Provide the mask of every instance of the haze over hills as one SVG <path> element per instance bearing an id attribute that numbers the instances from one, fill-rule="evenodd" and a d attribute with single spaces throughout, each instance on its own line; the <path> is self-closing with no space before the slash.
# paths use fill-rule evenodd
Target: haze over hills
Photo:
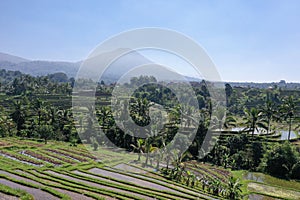
<path id="1" fill-rule="evenodd" d="M 69 77 L 76 77 L 78 71 L 82 62 L 72 62 L 50 61 L 34 61 L 16 56 L 4 53 L 0 53 L 0 69 L 4 69 L 14 71 L 19 71 L 23 73 L 28 74 L 35 76 L 42 76 L 59 72 L 63 72 Z M 106 70 L 101 79 L 109 83 L 117 81 L 123 74 L 132 69 L 136 66 L 147 64 L 153 64 L 153 62 L 137 52 L 132 52 L 124 56 L 123 56 L 112 63 L 107 71 Z M 264 88 L 277 87 L 293 89 L 294 88 L 300 88 L 300 83 L 287 83 L 283 80 L 279 82 L 264 83 L 244 82 L 236 82 L 232 81 L 228 82 L 235 87 L 245 87 Z M 196 82 L 201 80 L 193 77 L 189 77 L 185 76 L 186 79 L 190 81 Z M 118 52 L 110 52 L 104 55 L 105 56 L 109 57 L 113 56 Z M 162 78 L 166 80 L 171 80 L 167 75 Z M 96 65 L 100 66 L 101 62 Z M 90 73 L 93 74 L 92 70 Z M 95 64 L 92 65 L 96 66 Z M 95 70 L 96 68 L 92 69 Z"/>
<path id="2" fill-rule="evenodd" d="M 0 62 L 6 62 L 4 61 L 17 64 L 18 63 L 25 62 L 29 62 L 30 60 L 16 56 L 10 55 L 11 54 L 1 53 L 0 51 Z"/>
<path id="3" fill-rule="evenodd" d="M 120 79 L 127 72 L 132 70 L 136 67 L 148 64 L 153 64 L 153 62 L 142 55 L 136 51 L 132 51 L 123 55 L 119 57 L 120 54 L 129 50 L 125 49 L 118 49 L 111 52 L 104 53 L 100 56 L 97 56 L 84 61 L 84 66 L 88 68 L 83 72 L 84 79 L 85 78 L 98 78 L 99 68 L 108 64 L 105 62 L 108 60 L 114 60 L 109 66 L 101 78 L 103 80 L 106 82 L 114 82 Z M 5 54 L 0 60 L 0 69 L 4 69 L 8 70 L 17 71 L 35 76 L 41 76 L 61 72 L 65 73 L 69 77 L 76 77 L 82 63 L 82 61 L 78 62 L 66 62 L 44 61 L 33 61 L 16 57 L 11 55 Z M 170 73 L 166 73 L 165 69 L 161 71 L 156 71 L 156 74 L 159 74 L 162 79 L 172 81 L 172 77 L 170 77 Z M 15 61 L 22 61 L 24 62 L 14 62 Z M 14 58 L 20 58 L 18 60 Z"/>
<path id="4" fill-rule="evenodd" d="M 33 61 L 23 58 L 3 53 L 0 53 L 0 69 L 4 69 L 8 70 L 17 71 L 35 76 L 40 76 L 54 73 L 58 72 L 62 72 L 66 73 L 69 77 L 73 77 L 75 76 L 77 71 L 80 66 L 80 63 L 76 62 L 77 63 L 67 62 L 43 61 Z"/>

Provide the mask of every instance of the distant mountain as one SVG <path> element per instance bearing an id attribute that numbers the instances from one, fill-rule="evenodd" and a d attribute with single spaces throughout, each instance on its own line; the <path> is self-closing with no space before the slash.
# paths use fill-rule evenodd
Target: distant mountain
<path id="1" fill-rule="evenodd" d="M 75 63 L 69 62 L 65 62 L 43 61 L 33 61 L 19 57 L 3 53 L 0 53 L 0 69 L 4 69 L 14 71 L 18 71 L 35 76 L 41 76 L 55 73 L 60 72 L 66 73 L 68 77 L 74 77 L 76 74 L 80 66 L 79 62 Z"/>
<path id="2" fill-rule="evenodd" d="M 100 54 L 92 55 L 90 59 L 85 60 L 82 66 L 84 67 L 80 74 L 82 74 L 81 78 L 91 78 L 94 80 L 98 80 L 99 69 L 104 66 L 109 64 L 109 65 L 100 78 L 106 83 L 118 82 L 121 83 L 129 82 L 131 77 L 138 77 L 142 75 L 154 76 L 159 81 L 164 81 L 168 82 L 181 81 L 200 80 L 198 79 L 184 76 L 171 69 L 164 67 L 159 66 L 154 62 L 136 51 L 130 51 L 130 49 L 125 49 L 120 48 L 112 51 Z"/>
<path id="3" fill-rule="evenodd" d="M 33 61 L 23 58 L 3 53 L 0 53 L 0 69 L 4 69 L 14 71 L 18 71 L 35 76 L 43 76 L 60 72 L 64 73 L 69 77 L 76 77 L 77 74 L 83 61 L 77 62 L 66 62 L 44 61 Z M 103 80 L 107 83 L 117 82 L 122 76 L 128 72 L 133 70 L 135 67 L 148 64 L 153 64 L 153 62 L 136 51 L 133 51 L 122 56 L 109 65 L 108 69 L 104 73 L 101 78 Z M 118 55 L 122 52 L 126 52 L 126 49 L 117 49 L 117 50 L 101 54 L 84 61 L 88 69 L 86 71 L 86 77 L 93 77 L 97 74 L 97 70 L 105 64 L 105 60 L 110 60 Z M 284 80 L 279 82 L 268 83 L 236 82 L 228 82 L 234 87 L 266 88 L 272 88 L 277 87 L 289 89 L 300 89 L 300 83 L 286 83 Z M 153 71 L 160 75 L 161 79 L 169 81 L 177 81 L 183 79 L 176 79 L 182 75 L 163 69 L 156 68 L 154 71 L 150 68 L 144 73 L 151 75 Z M 185 79 L 192 82 L 200 82 L 201 79 L 185 76 Z"/>
<path id="4" fill-rule="evenodd" d="M 1 53 L 0 51 L 0 62 L 6 62 L 13 63 L 18 64 L 16 63 L 26 62 L 30 61 L 30 60 L 16 56 L 10 55 L 5 53 Z"/>
<path id="5" fill-rule="evenodd" d="M 118 49 L 113 51 L 104 53 L 83 61 L 77 62 L 66 62 L 44 61 L 33 61 L 16 56 L 11 55 L 3 53 L 0 53 L 0 69 L 4 69 L 14 71 L 19 71 L 23 73 L 28 74 L 35 76 L 43 76 L 56 73 L 61 72 L 65 73 L 68 77 L 76 77 L 80 67 L 84 61 L 85 65 L 83 65 L 89 69 L 85 71 L 85 78 L 94 78 L 94 77 L 99 69 L 101 67 L 105 64 L 105 60 L 109 59 L 109 60 L 113 59 L 123 53 L 128 51 L 128 49 Z M 135 70 L 134 69 L 138 66 L 146 65 L 150 64 L 154 64 L 153 62 L 136 51 L 132 51 L 124 55 L 112 62 L 104 73 L 101 78 L 103 80 L 107 83 L 117 82 L 122 76 L 130 71 L 133 72 L 131 76 L 135 75 L 138 76 L 141 74 L 145 75 L 146 74 L 150 75 L 154 73 L 155 74 L 159 74 L 161 80 L 171 81 L 175 81 L 182 80 L 182 75 L 175 72 L 168 71 L 167 69 L 161 69 L 157 68 L 154 70 L 150 68 L 146 68 L 146 72 Z M 201 81 L 195 78 L 186 76 L 185 79 L 189 81 Z"/>

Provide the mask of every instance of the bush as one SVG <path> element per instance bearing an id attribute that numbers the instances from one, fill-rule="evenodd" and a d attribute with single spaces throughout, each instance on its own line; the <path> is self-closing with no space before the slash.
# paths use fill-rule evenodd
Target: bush
<path id="1" fill-rule="evenodd" d="M 278 144 L 272 147 L 264 156 L 262 164 L 263 165 L 262 167 L 265 172 L 270 174 L 274 176 L 288 178 L 295 176 L 298 176 L 295 174 L 293 175 L 292 171 L 296 171 L 294 173 L 300 168 L 296 165 L 300 158 L 299 154 L 296 150 L 295 147 L 288 142 L 286 142 L 282 144 Z"/>

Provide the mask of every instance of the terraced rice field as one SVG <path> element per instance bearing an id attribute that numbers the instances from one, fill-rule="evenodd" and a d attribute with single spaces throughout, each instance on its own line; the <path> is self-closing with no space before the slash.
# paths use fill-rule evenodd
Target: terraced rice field
<path id="1" fill-rule="evenodd" d="M 206 194 L 195 188 L 191 189 L 179 184 L 166 179 L 151 169 L 144 170 L 127 163 L 129 155 L 118 157 L 113 153 L 107 153 L 103 148 L 103 160 L 105 160 L 105 164 L 89 153 L 83 146 L 73 147 L 68 146 L 68 144 L 59 142 L 50 142 L 46 145 L 34 141 L 20 140 L 13 138 L 9 138 L 1 141 L 0 146 L 0 199 L 36 199 L 41 200 L 72 199 L 79 200 L 102 199 L 161 199 L 165 200 L 170 199 L 217 199 L 217 198 Z M 132 156 L 130 159 L 136 158 Z"/>
<path id="2" fill-rule="evenodd" d="M 103 148 L 94 153 L 98 158 L 91 154 L 84 146 L 70 147 L 67 143 L 50 141 L 47 145 L 33 141 L 10 138 L 0 141 L 0 200 L 9 200 L 24 199 L 30 200 L 34 199 L 43 200 L 69 199 L 80 200 L 103 199 L 122 199 L 126 200 L 133 199 L 160 199 L 164 200 L 175 199 L 220 199 L 220 197 L 214 196 L 202 190 L 201 186 L 191 187 L 170 180 L 164 177 L 160 172 L 156 172 L 153 168 L 141 168 L 141 165 L 131 161 L 136 160 L 136 155 L 127 154 L 125 155 Z M 300 193 L 299 191 L 300 187 L 299 183 L 292 183 L 282 180 L 273 180 L 273 177 L 262 178 L 257 174 L 245 176 L 244 172 L 242 178 L 237 171 L 234 175 L 242 179 L 245 185 L 244 190 L 245 198 L 254 199 L 299 199 Z M 224 184 L 232 174 L 230 171 L 223 168 L 201 163 L 194 161 L 185 162 L 186 169 L 192 172 L 200 178 L 205 176 L 207 178 L 220 180 Z"/>

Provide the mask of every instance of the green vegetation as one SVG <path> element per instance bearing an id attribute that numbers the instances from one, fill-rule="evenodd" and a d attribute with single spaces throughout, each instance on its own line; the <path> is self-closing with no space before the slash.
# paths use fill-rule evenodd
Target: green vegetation
<path id="1" fill-rule="evenodd" d="M 102 81 L 97 88 L 95 106 L 82 106 L 78 108 L 83 115 L 74 121 L 71 95 L 74 79 L 69 79 L 62 74 L 34 77 L 25 74 L 2 71 L 0 93 L 0 159 L 0 179 L 15 183 L 10 185 L 0 184 L 0 193 L 27 199 L 37 198 L 30 189 L 62 199 L 76 199 L 78 194 L 87 198 L 98 199 L 114 198 L 119 199 L 143 199 L 147 198 L 168 199 L 238 199 L 247 198 L 249 194 L 258 194 L 270 197 L 293 199 L 298 195 L 300 174 L 299 133 L 299 109 L 300 91 L 296 89 L 276 88 L 262 89 L 225 86 L 227 109 L 221 107 L 212 115 L 213 100 L 208 90 L 208 85 L 213 83 L 203 81 L 191 83 L 199 104 L 182 107 L 172 90 L 157 82 L 155 78 L 145 76 L 133 78 L 126 87 L 134 87 L 143 82 L 148 83 L 137 89 L 129 99 L 124 97 L 117 99 L 117 108 L 111 109 L 112 94 L 115 84 L 107 85 Z M 221 134 L 212 150 L 203 158 L 198 156 L 204 139 L 210 126 L 212 132 Z M 169 149 L 168 144 L 172 143 L 180 127 L 184 132 L 177 139 L 182 147 L 188 142 L 191 130 L 197 130 L 189 148 L 184 152 Z M 126 134 L 115 120 L 114 116 L 121 117 L 124 126 L 132 120 L 141 127 L 152 126 L 143 133 L 132 128 Z M 77 83 L 87 87 L 85 91 L 89 97 L 89 80 L 81 80 Z M 195 128 L 195 120 L 192 116 L 197 112 L 201 114 L 200 124 Z M 131 173 L 117 169 L 120 164 L 133 168 Z M 181 91 L 187 101 L 193 100 L 185 91 Z M 182 83 L 174 81 L 173 86 L 180 89 Z M 111 149 L 105 137 L 118 148 Z M 133 133 L 145 134 L 148 138 L 138 137 Z M 72 97 L 74 101 L 79 101 L 76 92 Z M 250 177 L 249 173 L 258 177 L 264 177 L 255 179 Z M 103 132 L 98 132 L 100 126 Z"/>
<path id="2" fill-rule="evenodd" d="M 22 190 L 16 189 L 14 189 L 2 184 L 0 184 L 0 196 L 1 194 L 1 193 L 13 196 L 20 197 L 21 200 L 32 200 L 33 198 L 33 196 Z"/>

